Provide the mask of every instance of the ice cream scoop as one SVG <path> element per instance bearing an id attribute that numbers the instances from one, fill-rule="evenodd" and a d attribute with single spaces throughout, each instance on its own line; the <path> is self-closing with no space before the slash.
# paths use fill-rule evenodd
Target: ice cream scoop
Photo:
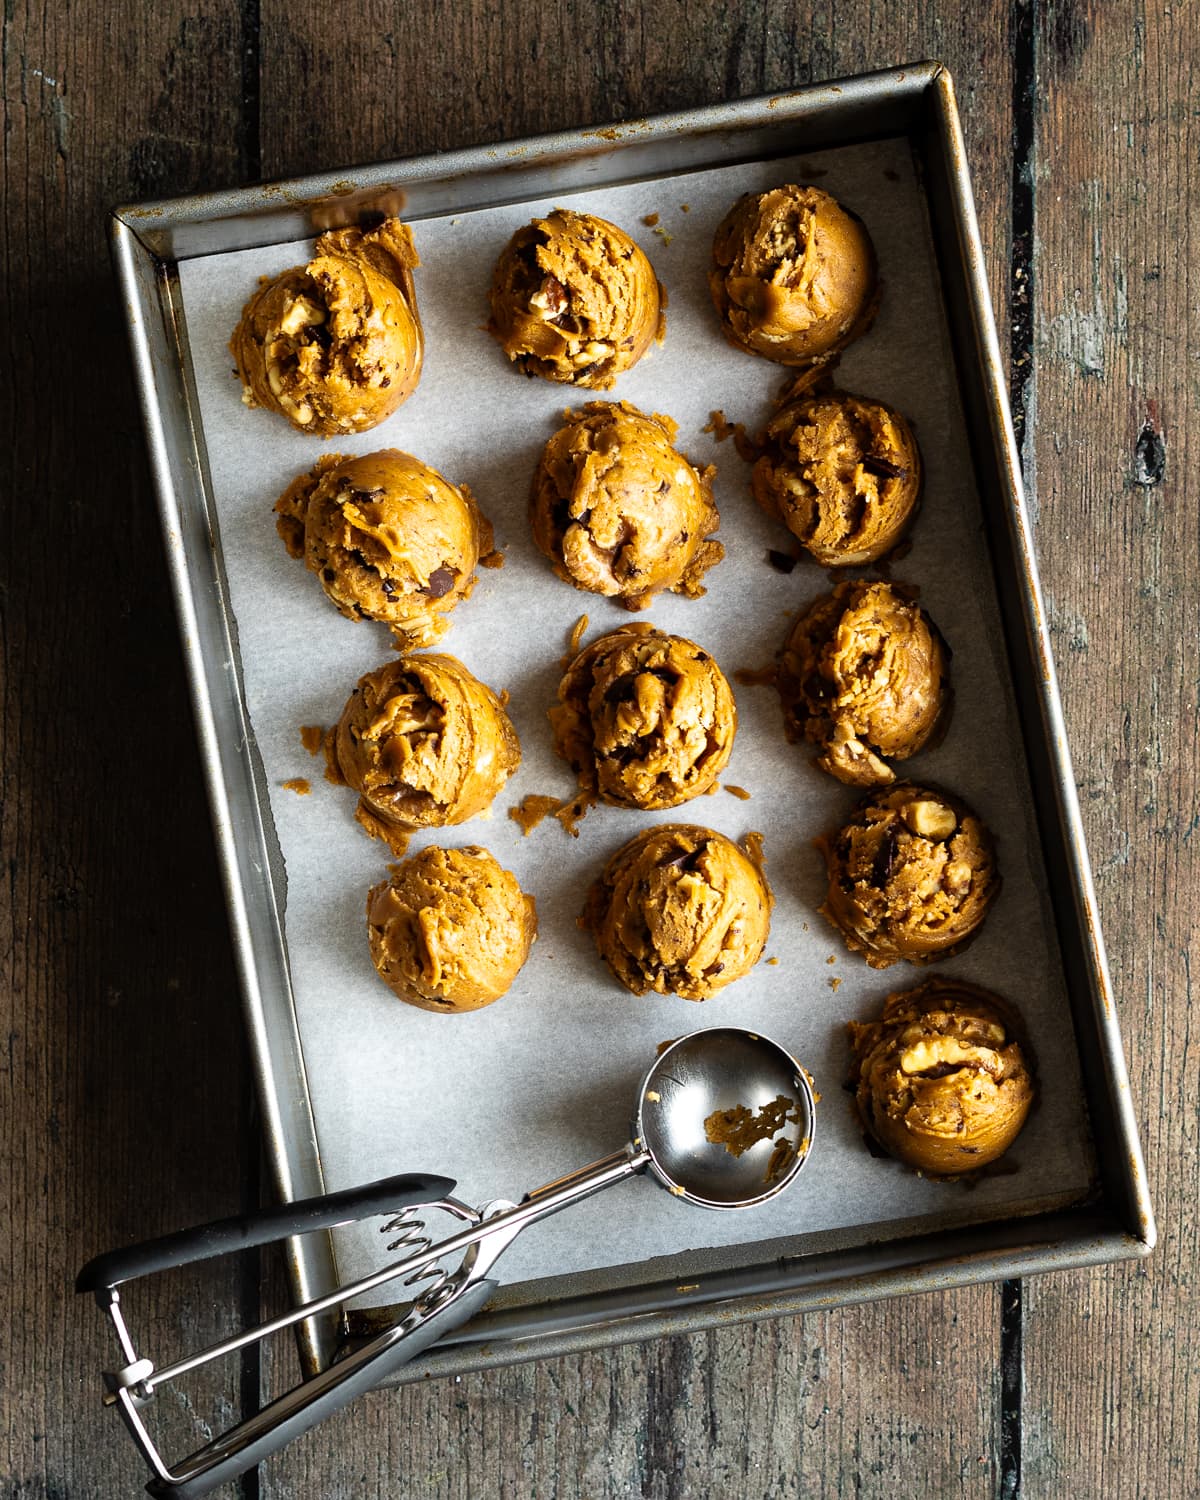
<path id="1" fill-rule="evenodd" d="M 958 979 L 930 978 L 914 989 L 888 995 L 878 1020 L 849 1024 L 854 1056 L 850 1079 L 863 1128 L 886 1152 L 929 1177 L 958 1177 L 992 1163 L 1009 1148 L 1024 1124 L 1034 1099 L 1035 1085 L 1024 1029 L 1016 1010 L 997 994 Z"/>
<path id="2" fill-rule="evenodd" d="M 1001 886 L 989 832 L 965 803 L 947 793 L 904 783 L 866 798 L 839 832 L 816 841 L 825 858 L 829 885 L 822 913 L 839 929 L 848 947 L 863 954 L 868 965 L 882 969 L 902 958 L 919 964 L 952 954 L 977 932 Z"/>
<path id="3" fill-rule="evenodd" d="M 581 923 L 591 930 L 598 950 L 619 982 L 637 996 L 652 990 L 701 1002 L 749 972 L 761 955 L 767 939 L 773 898 L 762 869 L 761 838 L 749 834 L 746 852 L 720 833 L 694 825 L 664 824 L 641 833 L 616 852 L 589 893 Z"/>
<path id="4" fill-rule="evenodd" d="M 622 229 L 594 215 L 559 208 L 517 231 L 497 263 L 490 292 L 491 318 L 488 327 L 510 360 L 527 375 L 594 389 L 608 389 L 617 375 L 635 365 L 653 340 L 664 337 L 666 295 L 644 253 Z"/>
<path id="5" fill-rule="evenodd" d="M 883 758 L 904 759 L 922 749 L 937 729 L 949 702 L 948 649 L 929 617 L 903 585 L 873 581 L 846 581 L 816 600 L 796 622 L 781 653 L 777 679 L 789 739 L 805 739 L 821 748 L 815 764 L 844 783 L 866 787 L 894 783 L 896 774 Z"/>
<path id="6" fill-rule="evenodd" d="M 311 471 L 296 478 L 275 504 L 277 530 L 293 558 L 303 558 L 339 611 L 348 618 L 386 622 L 402 649 L 432 644 L 445 632 L 448 614 L 475 588 L 477 562 L 492 549 L 493 530 L 466 485 L 453 485 L 438 472 L 406 452 L 388 448 L 356 458 L 333 454 L 321 457 Z"/>
<path id="7" fill-rule="evenodd" d="M 461 823 L 485 810 L 521 761 L 517 735 L 497 696 L 451 655 L 415 653 L 391 661 L 361 677 L 325 743 L 329 780 L 349 786 L 360 795 L 356 818 L 370 836 L 384 840 L 398 854 L 404 854 L 411 831 Z"/>
<path id="8" fill-rule="evenodd" d="M 393 217 L 371 230 L 353 227 L 331 230 L 318 238 L 313 259 L 264 282 L 248 301 L 229 343 L 246 404 L 276 411 L 302 431 L 320 436 L 362 432 L 379 424 L 405 401 L 419 381 L 423 355 L 423 339 L 412 273 L 419 262 L 409 229 Z"/>
<path id="9" fill-rule="evenodd" d="M 697 468 L 672 446 L 678 425 L 667 416 L 643 413 L 628 403 L 591 402 L 580 410 L 567 413 L 560 429 L 548 440 L 532 480 L 530 512 L 534 542 L 553 564 L 557 575 L 581 590 L 613 597 L 632 611 L 646 607 L 657 593 L 666 589 L 692 597 L 705 593 L 701 577 L 725 555 L 721 543 L 707 539 L 721 524 L 710 486 L 715 467 Z"/>
<path id="10" fill-rule="evenodd" d="M 804 393 L 784 402 L 756 441 L 759 453 L 750 477 L 755 498 L 767 514 L 783 522 L 818 563 L 828 567 L 862 566 L 885 555 L 901 540 L 914 514 L 920 494 L 922 471 L 918 446 L 905 417 L 884 404 L 835 390 L 818 394 Z"/>
<path id="11" fill-rule="evenodd" d="M 429 846 L 391 870 L 390 878 L 372 887 L 367 898 L 367 923 L 372 959 L 381 978 L 402 1001 L 430 1011 L 448 1013 L 476 1010 L 506 994 L 527 958 L 537 932 L 536 903 L 486 849 L 476 846 L 451 849 Z"/>
<path id="12" fill-rule="evenodd" d="M 149 1488 L 197 1500 L 370 1389 L 482 1309 L 498 1288 L 492 1268 L 524 1228 L 642 1172 L 677 1200 L 717 1211 L 746 1210 L 771 1200 L 793 1182 L 812 1150 L 816 1099 L 807 1073 L 785 1048 L 756 1032 L 721 1026 L 693 1033 L 662 1047 L 639 1088 L 630 1138 L 620 1150 L 524 1193 L 519 1203 L 496 1198 L 477 1208 L 453 1196 L 454 1180 L 422 1173 L 405 1174 L 272 1209 L 202 1225 L 99 1256 L 88 1262 L 76 1278 L 76 1291 L 93 1293 L 111 1318 L 125 1364 L 105 1375 L 105 1388 L 156 1475 Z M 152 1272 L 382 1215 L 389 1257 L 384 1267 L 164 1366 L 138 1355 L 119 1307 L 127 1282 Z M 304 1319 L 326 1313 L 390 1283 L 402 1310 L 395 1321 L 238 1425 L 225 1431 L 171 1470 L 152 1443 L 140 1413 L 155 1391 L 217 1358 L 252 1346 Z M 427 1220 L 435 1210 L 451 1216 L 457 1227 L 446 1239 L 428 1231 Z"/>
<path id="13" fill-rule="evenodd" d="M 762 193 L 741 196 L 715 231 L 709 288 L 725 337 L 734 346 L 785 365 L 805 366 L 826 361 L 869 327 L 876 309 L 878 293 L 875 253 L 864 224 L 828 194 L 814 187 L 784 185 Z"/>
<path id="14" fill-rule="evenodd" d="M 728 763 L 738 720 L 729 683 L 711 655 L 686 638 L 664 633 L 645 622 L 632 622 L 596 639 L 574 658 L 560 682 L 558 704 L 549 711 L 557 751 L 576 770 L 583 793 L 618 806 L 647 810 L 673 807 L 705 792 Z"/>

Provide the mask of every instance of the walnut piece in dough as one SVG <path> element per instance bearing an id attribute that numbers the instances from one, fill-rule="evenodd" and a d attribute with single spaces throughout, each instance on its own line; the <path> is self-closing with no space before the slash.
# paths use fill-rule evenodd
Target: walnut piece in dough
<path id="1" fill-rule="evenodd" d="M 644 810 L 671 808 L 704 793 L 728 764 L 738 721 L 729 683 L 711 656 L 688 639 L 664 633 L 645 622 L 632 622 L 598 638 L 575 657 L 559 683 L 559 704 L 549 711 L 557 751 L 576 770 L 583 792 L 610 804 Z"/>
<path id="2" fill-rule="evenodd" d="M 905 759 L 923 748 L 938 727 L 949 702 L 948 650 L 934 624 L 901 584 L 847 580 L 819 599 L 797 620 L 781 653 L 777 681 L 789 740 L 805 739 L 823 748 L 815 763 L 842 782 L 863 787 L 892 784 L 897 777 L 883 758 Z"/>
<path id="3" fill-rule="evenodd" d="M 517 734 L 495 694 L 451 655 L 414 653 L 385 664 L 361 677 L 325 744 L 329 780 L 348 785 L 360 795 L 356 818 L 370 836 L 384 840 L 398 854 L 404 853 L 411 831 L 461 823 L 486 809 L 521 762 Z"/>
<path id="4" fill-rule="evenodd" d="M 850 821 L 834 835 L 816 840 L 828 867 L 828 892 L 820 911 L 841 933 L 849 949 L 863 953 L 868 966 L 882 969 L 902 958 L 918 964 L 955 953 L 976 933 L 1000 888 L 990 834 L 978 817 L 957 798 L 905 782 L 861 801 Z"/>
<path id="5" fill-rule="evenodd" d="M 303 558 L 339 611 L 348 618 L 386 622 L 402 649 L 432 644 L 446 632 L 448 613 L 473 591 L 479 557 L 492 551 L 493 531 L 466 485 L 457 486 L 411 455 L 392 448 L 353 458 L 333 454 L 320 457 L 311 472 L 297 477 L 276 503 L 277 529 L 292 557 Z"/>
<path id="6" fill-rule="evenodd" d="M 277 411 L 300 430 L 320 437 L 360 432 L 378 425 L 405 401 L 419 383 L 423 354 L 423 336 L 417 308 L 412 271 L 419 263 L 409 229 L 393 217 L 371 230 L 352 227 L 331 230 L 318 238 L 314 259 L 264 282 L 247 302 L 230 342 L 246 405 Z"/>
<path id="7" fill-rule="evenodd" d="M 516 233 L 496 264 L 490 295 L 491 317 L 488 327 L 515 366 L 528 375 L 594 389 L 606 389 L 641 358 L 653 340 L 663 341 L 666 295 L 643 251 L 618 227 L 593 215 L 557 208 L 544 219 L 536 219 Z"/>
<path id="8" fill-rule="evenodd" d="M 760 194 L 743 194 L 718 226 L 714 239 L 709 289 L 727 341 L 738 348 L 788 366 L 808 366 L 826 361 L 870 327 L 879 301 L 875 253 L 865 226 L 827 193 L 812 187 L 785 185 Z"/>
<path id="9" fill-rule="evenodd" d="M 994 993 L 963 981 L 934 977 L 912 990 L 890 994 L 877 1021 L 849 1026 L 854 1055 L 850 1079 L 863 1128 L 888 1153 L 926 1176 L 953 1179 L 992 1163 L 1008 1149 L 1025 1123 L 1035 1095 L 1033 1072 L 1021 1020 L 1015 1009 Z"/>
<path id="10" fill-rule="evenodd" d="M 922 469 L 917 443 L 905 418 L 884 404 L 834 390 L 823 394 L 803 394 L 781 406 L 757 440 L 760 453 L 751 474 L 752 491 L 763 511 L 784 523 L 819 564 L 829 567 L 859 566 L 879 559 L 899 542 L 914 515 L 920 493 Z"/>
<path id="11" fill-rule="evenodd" d="M 522 891 L 514 874 L 503 869 L 487 849 L 475 845 L 451 850 L 431 845 L 392 869 L 390 878 L 369 890 L 366 909 L 371 954 L 379 976 L 405 1003 L 439 1013 L 458 1013 L 483 1008 L 507 992 L 527 958 L 538 931 L 535 899 Z"/>
<path id="12" fill-rule="evenodd" d="M 592 402 L 566 416 L 563 424 L 547 443 L 532 480 L 530 513 L 534 541 L 553 564 L 557 575 L 581 590 L 613 597 L 630 610 L 644 609 L 659 591 L 668 590 L 694 598 L 705 593 L 701 576 L 725 555 L 721 543 L 707 539 L 721 524 L 710 486 L 716 467 L 696 468 L 672 446 L 678 425 L 667 416 L 645 414 L 628 403 Z"/>
<path id="13" fill-rule="evenodd" d="M 581 922 L 592 931 L 598 951 L 620 983 L 637 996 L 652 990 L 701 1002 L 749 972 L 761 955 L 767 939 L 773 898 L 761 867 L 761 840 L 750 834 L 746 840 L 751 856 L 723 835 L 701 826 L 666 824 L 644 831 L 617 851 L 591 889 Z"/>

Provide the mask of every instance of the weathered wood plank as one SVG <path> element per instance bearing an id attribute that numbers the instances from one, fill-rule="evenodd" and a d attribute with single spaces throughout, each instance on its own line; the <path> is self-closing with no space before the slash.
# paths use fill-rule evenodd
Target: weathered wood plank
<path id="1" fill-rule="evenodd" d="M 72 1295 L 74 1271 L 97 1251 L 237 1206 L 247 1180 L 249 1091 L 241 1025 L 177 638 L 105 236 L 106 210 L 117 200 L 239 179 L 238 21 L 223 5 L 185 3 L 126 8 L 119 22 L 104 3 L 65 8 L 8 0 L 3 21 L 2 311 L 5 376 L 0 383 L 0 490 L 4 494 L 3 704 L 5 771 L 0 810 L 5 866 L 0 982 L 4 1053 L 0 1074 L 0 1202 L 0 1310 L 4 1368 L 0 1388 L 0 1489 L 7 1496 L 108 1500 L 140 1489 L 143 1467 L 112 1414 L 101 1412 L 99 1370 L 117 1354 L 93 1304 Z M 132 1324 L 165 1351 L 214 1332 L 241 1297 L 238 1269 L 131 1294 Z M 221 1421 L 241 1399 L 238 1368 L 188 1388 L 196 1413 Z M 164 1398 L 159 1418 L 175 1451 L 198 1440 L 187 1398 Z"/>
<path id="2" fill-rule="evenodd" d="M 664 1500 L 687 1496 L 989 1496 L 997 1490 L 999 1298 L 996 1288 L 982 1288 L 538 1364 L 376 1396 L 263 1468 L 263 1495 L 336 1497 L 394 1491 L 440 1500 L 533 1495 L 551 1500 L 642 1495 Z M 765 91 L 938 55 L 956 72 L 1003 339 L 1007 310 L 1012 88 L 1006 5 L 932 6 L 910 14 L 862 0 L 830 14 L 812 7 L 751 3 L 731 12 L 723 5 L 471 3 L 384 20 L 382 14 L 266 0 L 262 12 L 263 172 L 271 176 L 543 131 Z"/>
<path id="3" fill-rule="evenodd" d="M 700 1334 L 373 1394 L 262 1467 L 261 1493 L 272 1500 L 396 1493 L 428 1500 L 474 1500 L 509 1496 L 543 1500 L 613 1500 L 635 1494 L 658 1500 L 744 1500 L 749 1497 L 837 1500 L 844 1496 L 993 1496 L 999 1484 L 995 1424 L 993 1289 L 932 1296 Z"/>
<path id="4" fill-rule="evenodd" d="M 1193 67 L 1200 41 L 1192 9 L 1133 5 L 1100 15 L 1066 3 L 1047 13 L 1038 33 L 1036 307 L 1036 422 L 1030 454 L 1036 475 L 1039 548 L 1076 770 L 1160 1228 L 1161 1245 L 1148 1264 L 1037 1280 L 1026 1284 L 1024 1463 L 1028 1493 L 1171 1498 L 1200 1494 L 1200 1312 L 1195 1293 L 1200 1164 L 1194 1082 L 1200 1060 L 1191 1024 L 1194 974 L 1200 974 L 1200 743 L 1197 736 L 1197 525 L 1200 457 L 1194 432 L 1200 324 L 1194 164 L 1200 137 L 1200 96 Z"/>

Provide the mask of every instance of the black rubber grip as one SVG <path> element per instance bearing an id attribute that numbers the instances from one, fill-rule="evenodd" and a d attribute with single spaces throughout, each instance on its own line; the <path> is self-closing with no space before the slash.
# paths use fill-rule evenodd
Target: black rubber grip
<path id="1" fill-rule="evenodd" d="M 201 1225 L 97 1256 L 86 1264 L 76 1277 L 76 1292 L 100 1292 L 145 1275 L 240 1250 L 257 1247 L 291 1236 L 434 1202 L 452 1193 L 456 1185 L 453 1180 L 429 1174 L 405 1174 L 383 1179 L 358 1187 Z"/>
<path id="2" fill-rule="evenodd" d="M 380 1384 L 388 1375 L 484 1307 L 498 1283 L 486 1279 L 469 1288 L 421 1328 L 388 1349 L 386 1333 L 274 1403 L 177 1466 L 185 1473 L 198 1464 L 204 1466 L 194 1477 L 168 1483 L 154 1479 L 145 1488 L 159 1500 L 196 1500 L 252 1467 L 365 1392 Z"/>

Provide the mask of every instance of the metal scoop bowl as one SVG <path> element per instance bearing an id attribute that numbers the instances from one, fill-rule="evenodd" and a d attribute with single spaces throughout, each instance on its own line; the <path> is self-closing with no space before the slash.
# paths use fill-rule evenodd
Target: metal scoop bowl
<path id="1" fill-rule="evenodd" d="M 244 1471 L 370 1388 L 481 1310 L 499 1284 L 488 1274 L 499 1257 L 525 1227 L 642 1171 L 683 1201 L 717 1210 L 753 1208 L 785 1190 L 805 1164 L 814 1134 L 815 1104 L 808 1076 L 786 1049 L 758 1034 L 735 1028 L 712 1028 L 692 1033 L 663 1047 L 639 1088 L 630 1142 L 617 1152 L 527 1194 L 519 1204 L 498 1199 L 477 1209 L 451 1196 L 455 1184 L 447 1178 L 408 1174 L 250 1216 L 213 1223 L 97 1257 L 80 1271 L 75 1289 L 93 1293 L 113 1322 L 126 1364 L 104 1374 L 105 1404 L 116 1406 L 152 1472 L 150 1494 L 194 1500 Z M 137 1354 L 124 1319 L 117 1287 L 144 1274 L 385 1213 L 389 1250 L 407 1252 L 384 1268 L 270 1321 L 160 1368 Z M 152 1440 L 140 1414 L 160 1387 L 192 1370 L 399 1278 L 405 1287 L 421 1286 L 396 1323 L 169 1469 Z M 434 1245 L 420 1215 L 437 1208 L 469 1226 Z M 453 1271 L 439 1264 L 454 1255 L 462 1258 Z"/>
<path id="2" fill-rule="evenodd" d="M 782 1047 L 758 1034 L 732 1027 L 696 1031 L 665 1048 L 645 1077 L 638 1098 L 632 1149 L 646 1152 L 648 1171 L 673 1194 L 694 1205 L 714 1209 L 743 1209 L 766 1201 L 787 1187 L 802 1168 L 811 1146 L 815 1117 L 814 1097 L 806 1073 Z"/>

